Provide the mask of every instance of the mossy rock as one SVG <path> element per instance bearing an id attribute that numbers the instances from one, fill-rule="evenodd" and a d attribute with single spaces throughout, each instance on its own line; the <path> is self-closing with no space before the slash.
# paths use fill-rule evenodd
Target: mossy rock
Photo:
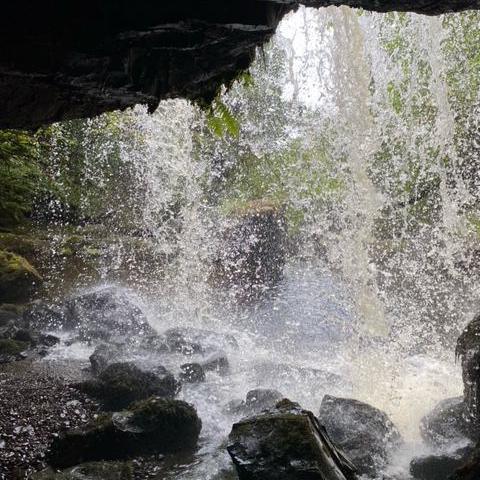
<path id="1" fill-rule="evenodd" d="M 46 241 L 40 238 L 34 236 L 8 232 L 0 232 L 0 249 L 8 251 L 24 257 L 32 262 L 48 248 L 48 245 Z"/>
<path id="2" fill-rule="evenodd" d="M 347 458 L 332 443 L 326 431 L 311 412 L 304 410 L 296 403 L 283 399 L 273 408 L 234 424 L 230 434 L 227 450 L 231 457 L 240 480 L 260 479 L 265 480 L 356 480 L 355 468 Z"/>
<path id="3" fill-rule="evenodd" d="M 36 286 L 42 282 L 42 278 L 35 268 L 23 257 L 5 250 L 0 250 L 0 301 L 9 302 L 23 301 L 28 299 L 33 292 Z"/>
<path id="4" fill-rule="evenodd" d="M 10 339 L 0 339 L 0 355 L 5 355 L 14 356 L 19 354 L 25 350 L 29 345 L 28 343 L 23 341 Z"/>
<path id="5" fill-rule="evenodd" d="M 47 461 L 52 466 L 58 468 L 66 468 L 84 462 L 104 460 L 122 460 L 145 454 L 155 454 L 193 451 L 197 443 L 202 424 L 194 407 L 182 401 L 155 397 L 133 404 L 129 409 L 115 413 L 102 415 L 86 428 L 65 433 L 54 440 L 50 448 Z"/>
<path id="6" fill-rule="evenodd" d="M 115 480 L 133 480 L 133 466 L 131 462 L 92 462 L 78 465 L 60 472 L 56 472 L 50 468 L 31 475 L 30 479 L 33 480 Z"/>

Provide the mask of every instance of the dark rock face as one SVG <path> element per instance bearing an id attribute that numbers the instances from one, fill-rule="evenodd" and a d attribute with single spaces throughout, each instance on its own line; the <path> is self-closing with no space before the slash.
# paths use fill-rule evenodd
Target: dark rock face
<path id="1" fill-rule="evenodd" d="M 240 480 L 353 480 L 355 476 L 353 465 L 338 451 L 330 440 L 325 430 L 312 413 L 301 409 L 299 405 L 283 399 L 276 407 L 261 414 L 241 421 L 233 425 L 227 449 L 235 465 Z"/>
<path id="2" fill-rule="evenodd" d="M 466 327 L 457 341 L 456 356 L 461 358 L 463 382 L 464 384 L 464 399 L 467 419 L 477 428 L 480 424 L 480 315 L 477 315 Z"/>
<path id="3" fill-rule="evenodd" d="M 79 388 L 86 393 L 102 401 L 106 408 L 113 410 L 123 408 L 138 400 L 142 400 L 154 395 L 160 397 L 173 398 L 178 390 L 178 385 L 173 375 L 165 370 L 161 373 L 147 372 L 142 370 L 131 363 L 126 362 L 122 363 L 114 363 L 105 368 L 99 375 L 98 380 L 88 381 L 79 384 Z"/>
<path id="4" fill-rule="evenodd" d="M 410 472 L 415 480 L 446 480 L 464 463 L 466 458 L 473 448 L 470 447 L 465 447 L 449 454 L 430 455 L 421 457 L 414 458 L 410 465 Z"/>
<path id="5" fill-rule="evenodd" d="M 375 477 L 380 469 L 387 463 L 390 454 L 393 449 L 401 444 L 402 440 L 398 430 L 385 413 L 365 403 L 356 400 L 336 397 L 327 395 L 323 398 L 318 419 L 325 427 L 332 439 L 349 457 L 360 473 Z"/>
<path id="6" fill-rule="evenodd" d="M 478 480 L 480 477 L 480 444 L 477 444 L 475 448 L 471 452 L 462 464 L 447 480 Z"/>
<path id="7" fill-rule="evenodd" d="M 125 459 L 137 455 L 153 453 L 167 453 L 181 451 L 187 451 L 195 448 L 201 428 L 201 422 L 192 406 L 182 401 L 152 397 L 144 401 L 134 404 L 127 410 L 111 414 L 106 414 L 100 417 L 86 429 L 68 432 L 53 441 L 48 458 L 49 464 L 56 468 L 63 468 L 89 461 Z"/>
<path id="8" fill-rule="evenodd" d="M 176 97 L 204 100 L 211 99 L 221 84 L 227 83 L 252 63 L 256 46 L 263 44 L 270 38 L 283 15 L 303 4 L 316 7 L 345 4 L 378 11 L 407 10 L 430 14 L 480 7 L 480 0 L 443 0 L 438 2 L 406 0 L 249 0 L 225 2 L 221 0 L 202 2 L 192 0 L 155 2 L 140 0 L 134 3 L 109 0 L 98 2 L 91 0 L 80 2 L 54 0 L 46 3 L 19 0 L 4 4 L 0 18 L 0 40 L 3 48 L 0 54 L 0 128 L 34 128 L 46 123 L 78 117 L 92 116 L 107 111 L 126 108 L 138 103 L 147 104 L 153 111 L 160 99 Z"/>
<path id="9" fill-rule="evenodd" d="M 474 437 L 474 432 L 466 418 L 466 408 L 462 397 L 456 397 L 443 400 L 427 415 L 421 419 L 420 430 L 423 440 L 428 444 L 434 447 L 440 447 L 445 446 L 454 442 Z"/>

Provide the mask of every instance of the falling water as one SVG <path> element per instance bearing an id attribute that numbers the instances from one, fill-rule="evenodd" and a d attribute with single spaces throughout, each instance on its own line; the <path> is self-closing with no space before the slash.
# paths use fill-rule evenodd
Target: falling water
<path id="1" fill-rule="evenodd" d="M 457 129 L 447 81 L 449 65 L 443 49 L 449 34 L 446 17 L 368 14 L 344 8 L 303 9 L 285 18 L 267 52 L 252 67 L 253 86 L 239 84 L 223 94 L 222 101 L 240 121 L 240 136 L 217 138 L 208 129 L 208 118 L 200 109 L 183 100 L 166 100 L 152 116 L 142 106 L 119 115 L 119 159 L 130 180 L 122 202 L 109 204 L 113 216 L 128 209 L 139 242 L 148 242 L 149 255 L 157 260 L 153 269 L 140 268 L 119 231 L 109 246 L 110 255 L 100 255 L 97 276 L 81 282 L 80 287 L 114 282 L 137 293 L 135 299 L 159 331 L 178 325 L 208 329 L 235 335 L 240 349 L 227 348 L 232 373 L 224 378 L 212 373 L 204 385 L 184 387 L 181 397 L 195 404 L 204 423 L 200 449 L 197 455 L 162 478 L 213 479 L 232 468 L 222 446 L 233 421 L 223 407 L 255 387 L 274 388 L 316 413 L 325 392 L 359 399 L 385 410 L 401 430 L 410 449 L 423 449 L 418 432 L 419 421 L 438 401 L 461 393 L 461 377 L 453 355 L 453 343 L 478 303 L 477 273 L 467 266 L 472 243 L 464 208 L 472 203 L 472 191 L 462 173 L 456 139 Z M 232 220 L 225 205 L 260 199 L 247 197 L 259 174 L 263 194 L 285 206 L 291 239 L 299 248 L 289 248 L 283 278 L 268 296 L 240 306 L 235 296 L 222 295 L 212 279 L 212 266 Z M 99 184 L 118 181 L 103 177 L 94 168 L 105 151 L 91 151 L 86 166 Z M 279 168 L 279 176 L 244 168 L 246 157 L 268 162 L 270 173 Z M 404 479 L 408 452 L 390 468 Z M 177 372 L 180 359 L 160 359 Z M 282 152 L 290 147 L 288 163 L 282 163 Z M 326 188 L 320 193 L 314 188 L 318 178 Z M 53 355 L 69 355 L 67 350 Z"/>

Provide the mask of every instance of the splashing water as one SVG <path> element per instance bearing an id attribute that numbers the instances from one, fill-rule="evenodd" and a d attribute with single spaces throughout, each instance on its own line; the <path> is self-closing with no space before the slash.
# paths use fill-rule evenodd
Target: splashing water
<path id="1" fill-rule="evenodd" d="M 204 424 L 200 449 L 195 458 L 161 478 L 213 479 L 232 469 L 222 445 L 233 421 L 224 405 L 255 387 L 273 388 L 317 413 L 323 395 L 327 393 L 361 399 L 389 413 L 407 441 L 406 449 L 390 467 L 395 478 L 408 478 L 408 460 L 423 449 L 418 430 L 420 418 L 442 399 L 461 394 L 461 376 L 453 357 L 453 343 L 478 303 L 477 273 L 471 261 L 475 254 L 471 217 L 475 215 L 477 179 L 472 179 L 462 165 L 463 142 L 451 74 L 451 49 L 461 49 L 452 39 L 452 26 L 459 16 L 378 15 L 338 7 L 319 10 L 302 9 L 286 18 L 266 53 L 266 61 L 259 59 L 252 69 L 253 86 L 236 85 L 221 98 L 241 122 L 240 137 L 217 138 L 208 132 L 206 115 L 184 100 L 164 101 L 152 116 L 142 106 L 121 115 L 120 159 L 131 177 L 125 195 L 131 199 L 134 224 L 162 261 L 147 277 L 145 271 L 136 272 L 121 237 L 110 246 L 115 256 L 100 259 L 101 281 L 116 281 L 139 292 L 136 301 L 147 314 L 152 325 L 160 331 L 176 326 L 203 328 L 235 336 L 240 348 L 225 347 L 231 366 L 230 376 L 208 375 L 206 384 L 185 386 L 180 396 L 196 406 Z M 212 279 L 212 265 L 232 221 L 228 207 L 266 199 L 279 205 L 285 213 L 290 242 L 298 248 L 289 248 L 283 278 L 270 294 L 247 305 L 238 305 L 236 297 L 220 295 Z M 475 112 L 480 98 L 477 94 L 462 121 L 475 131 Z M 178 373 L 180 358 L 136 359 L 148 363 L 160 361 Z M 120 277 L 114 273 L 125 262 L 133 267 Z M 98 154 L 91 153 L 91 165 L 98 161 Z M 58 351 L 53 355 L 68 356 L 69 351 Z"/>

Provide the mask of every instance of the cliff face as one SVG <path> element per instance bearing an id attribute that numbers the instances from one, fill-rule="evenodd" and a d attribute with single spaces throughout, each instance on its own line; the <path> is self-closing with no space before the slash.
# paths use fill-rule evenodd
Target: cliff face
<path id="1" fill-rule="evenodd" d="M 303 4 L 316 7 L 345 4 L 378 11 L 407 10 L 430 14 L 480 7 L 480 0 L 442 0 L 438 2 L 427 0 L 343 0 L 230 0 L 164 0 L 160 1 L 140 0 L 133 2 L 125 0 L 47 0 L 43 2 L 17 0 L 1 7 L 0 23 L 0 128 L 35 128 L 43 124 L 59 120 L 96 115 L 105 111 L 124 108 L 139 103 L 148 104 L 153 111 L 162 98 L 179 97 L 209 101 L 215 94 L 219 86 L 232 80 L 252 62 L 256 47 L 270 38 L 283 15 Z"/>

